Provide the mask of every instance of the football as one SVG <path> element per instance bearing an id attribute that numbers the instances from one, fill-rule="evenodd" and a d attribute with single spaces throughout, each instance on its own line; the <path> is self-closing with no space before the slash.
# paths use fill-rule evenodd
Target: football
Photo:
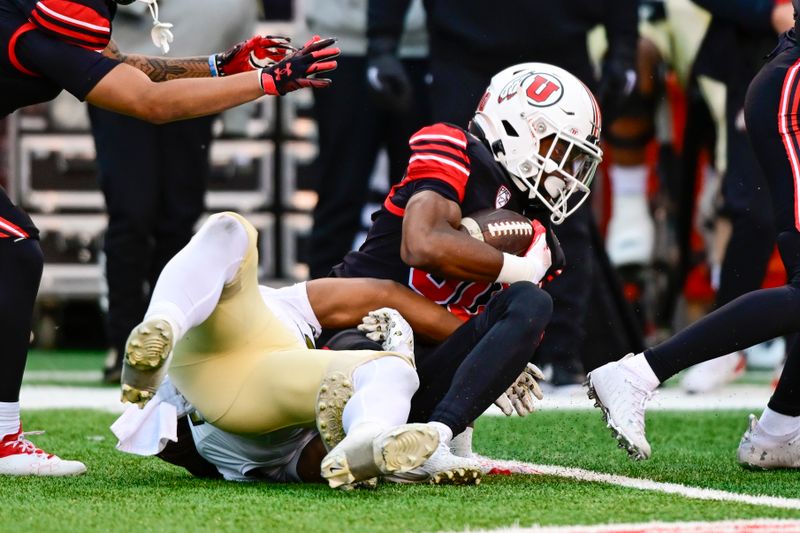
<path id="1" fill-rule="evenodd" d="M 487 209 L 472 213 L 461 220 L 460 230 L 479 240 L 488 244 L 502 252 L 518 255 L 524 253 L 531 244 L 533 237 L 533 230 L 530 219 L 513 211 L 505 209 Z"/>

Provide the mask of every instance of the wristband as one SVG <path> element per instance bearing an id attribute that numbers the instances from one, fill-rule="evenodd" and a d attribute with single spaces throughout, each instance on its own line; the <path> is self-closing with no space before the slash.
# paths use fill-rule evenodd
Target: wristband
<path id="1" fill-rule="evenodd" d="M 216 60 L 216 56 L 215 54 L 211 54 L 208 59 L 208 61 L 210 72 L 212 77 L 218 77 L 219 73 L 217 69 Z"/>
<path id="2" fill-rule="evenodd" d="M 538 280 L 534 281 L 535 268 L 534 261 L 527 257 L 521 257 L 507 253 L 503 253 L 503 265 L 496 281 L 500 283 L 506 283 L 510 284 L 519 281 L 523 281 L 538 282 Z"/>

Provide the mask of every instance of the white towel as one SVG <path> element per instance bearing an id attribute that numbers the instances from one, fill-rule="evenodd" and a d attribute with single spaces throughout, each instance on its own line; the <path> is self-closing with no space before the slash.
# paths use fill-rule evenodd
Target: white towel
<path id="1" fill-rule="evenodd" d="M 111 430 L 119 441 L 115 447 L 121 451 L 133 454 L 147 456 L 155 455 L 164 449 L 169 441 L 177 442 L 177 419 L 192 410 L 191 406 L 166 377 L 155 397 L 142 409 L 135 405 L 130 405 L 126 410 L 111 426 Z"/>

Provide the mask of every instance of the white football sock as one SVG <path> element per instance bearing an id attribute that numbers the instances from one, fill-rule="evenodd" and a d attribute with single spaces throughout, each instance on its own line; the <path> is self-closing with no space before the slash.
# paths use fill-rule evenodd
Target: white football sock
<path id="1" fill-rule="evenodd" d="M 243 225 L 234 217 L 222 215 L 209 218 L 186 246 L 165 265 L 156 284 L 145 318 L 162 318 L 168 321 L 173 328 L 176 342 L 190 329 L 200 324 L 210 316 L 217 304 L 225 284 L 233 279 L 247 252 L 249 244 L 248 234 Z"/>
<path id="2" fill-rule="evenodd" d="M 795 417 L 781 414 L 774 411 L 767 407 L 763 412 L 759 420 L 759 427 L 767 433 L 773 436 L 778 437 L 794 434 L 800 429 L 800 417 Z"/>
<path id="3" fill-rule="evenodd" d="M 440 438 L 440 444 L 449 445 L 453 437 L 453 433 L 451 428 L 444 423 L 432 421 L 427 424 L 433 427 L 438 431 Z"/>
<path id="4" fill-rule="evenodd" d="M 623 360 L 621 363 L 624 367 L 640 378 L 645 385 L 651 390 L 655 390 L 660 384 L 660 382 L 647 361 L 643 353 L 638 353 L 634 357 Z"/>
<path id="5" fill-rule="evenodd" d="M 17 433 L 20 428 L 20 403 L 18 402 L 0 402 L 0 439 L 8 435 Z"/>
<path id="6" fill-rule="evenodd" d="M 621 196 L 641 196 L 646 198 L 649 172 L 647 165 L 622 166 L 618 165 L 611 165 L 609 169 L 609 176 L 611 183 L 614 197 Z"/>
<path id="7" fill-rule="evenodd" d="M 395 356 L 387 356 L 364 363 L 353 372 L 354 393 L 345 406 L 342 417 L 342 422 L 346 435 L 365 424 L 387 428 L 406 423 L 410 410 L 410 401 L 419 386 L 419 380 L 415 370 L 404 360 Z"/>

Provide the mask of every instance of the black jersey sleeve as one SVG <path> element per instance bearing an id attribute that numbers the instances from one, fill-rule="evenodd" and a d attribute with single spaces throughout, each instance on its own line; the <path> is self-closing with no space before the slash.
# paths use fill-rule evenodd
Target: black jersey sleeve
<path id="1" fill-rule="evenodd" d="M 24 33 L 17 42 L 15 49 L 16 57 L 25 68 L 36 74 L 52 81 L 82 101 L 86 96 L 105 75 L 118 65 L 118 61 L 105 57 L 100 53 L 77 46 L 49 36 L 38 30 L 33 30 Z"/>
<path id="2" fill-rule="evenodd" d="M 734 23 L 742 28 L 756 31 L 768 29 L 771 29 L 771 19 L 772 11 L 776 3 L 775 0 L 694 0 L 695 3 L 709 11 L 714 16 Z"/>
<path id="3" fill-rule="evenodd" d="M 380 47 L 395 48 L 400 41 L 403 30 L 405 18 L 412 0 L 369 0 L 367 12 L 367 35 L 370 47 Z M 397 50 L 380 50 L 383 51 L 394 52 Z"/>

